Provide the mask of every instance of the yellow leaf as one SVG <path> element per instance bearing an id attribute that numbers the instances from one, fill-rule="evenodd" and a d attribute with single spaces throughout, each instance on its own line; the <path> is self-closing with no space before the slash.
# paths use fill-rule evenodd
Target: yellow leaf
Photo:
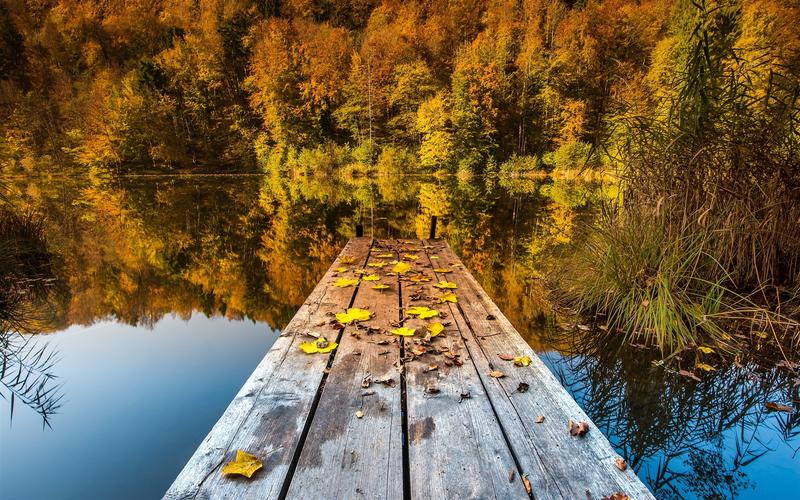
<path id="1" fill-rule="evenodd" d="M 445 293 L 439 297 L 440 302 L 444 303 L 447 302 L 456 303 L 457 301 L 457 297 L 455 293 L 451 292 L 447 292 Z"/>
<path id="2" fill-rule="evenodd" d="M 359 281 L 358 279 L 350 278 L 339 278 L 334 282 L 333 286 L 338 287 L 342 287 L 342 288 L 356 285 L 360 282 Z"/>
<path id="3" fill-rule="evenodd" d="M 410 329 L 406 327 L 402 327 L 390 330 L 390 333 L 397 335 L 404 336 L 413 336 L 416 330 L 414 329 Z"/>
<path id="4" fill-rule="evenodd" d="M 449 273 L 454 272 L 450 269 L 436 268 L 437 269 L 433 269 L 434 272 L 439 273 Z"/>
<path id="5" fill-rule="evenodd" d="M 413 282 L 427 282 L 431 281 L 431 278 L 422 274 L 418 274 L 414 276 L 409 279 Z"/>
<path id="6" fill-rule="evenodd" d="M 406 313 L 410 315 L 416 315 L 421 319 L 425 319 L 434 317 L 439 315 L 439 311 L 430 309 L 425 306 L 416 306 L 408 309 Z"/>
<path id="7" fill-rule="evenodd" d="M 704 363 L 697 363 L 696 366 L 698 368 L 705 371 L 713 371 L 717 370 L 712 366 Z"/>
<path id="8" fill-rule="evenodd" d="M 430 333 L 430 337 L 435 337 L 441 333 L 444 329 L 444 327 L 441 323 L 437 322 L 436 322 L 428 325 L 427 324 L 427 329 Z"/>
<path id="9" fill-rule="evenodd" d="M 350 264 L 354 263 L 355 259 L 353 256 L 343 256 L 340 258 L 340 262 L 343 264 Z"/>
<path id="10" fill-rule="evenodd" d="M 445 281 L 441 281 L 437 283 L 432 286 L 442 289 L 456 289 L 457 287 L 458 286 L 454 283 Z"/>
<path id="11" fill-rule="evenodd" d="M 715 351 L 711 348 L 706 346 L 698 346 L 699 347 L 697 349 L 701 352 L 705 354 L 709 354 L 714 352 Z"/>
<path id="12" fill-rule="evenodd" d="M 380 268 L 384 267 L 387 264 L 384 262 L 371 262 L 367 264 L 369 267 Z"/>
<path id="13" fill-rule="evenodd" d="M 335 272 L 340 273 L 346 272 L 349 269 L 346 267 L 338 267 L 334 269 Z"/>
<path id="14" fill-rule="evenodd" d="M 378 258 L 394 258 L 396 254 L 392 253 L 383 253 L 376 256 Z"/>
<path id="15" fill-rule="evenodd" d="M 307 354 L 322 353 L 326 353 L 331 351 L 339 345 L 335 342 L 329 342 L 323 337 L 319 337 L 318 339 L 312 342 L 304 342 L 299 345 L 299 347 L 303 352 Z"/>
<path id="16" fill-rule="evenodd" d="M 362 280 L 367 281 L 376 281 L 380 280 L 380 276 L 372 274 L 367 276 L 362 277 Z"/>
<path id="17" fill-rule="evenodd" d="M 416 260 L 420 257 L 418 255 L 414 254 L 403 254 L 403 256 L 402 257 L 409 260 Z"/>
<path id="18" fill-rule="evenodd" d="M 236 474 L 251 478 L 254 473 L 263 467 L 262 462 L 256 457 L 241 450 L 237 450 L 236 457 L 234 461 L 229 462 L 224 465 L 221 471 L 223 475 L 232 474 Z"/>
<path id="19" fill-rule="evenodd" d="M 431 255 L 429 258 L 434 260 L 439 259 L 439 256 L 437 255 Z"/>
<path id="20" fill-rule="evenodd" d="M 517 357 L 513 359 L 514 364 L 518 366 L 528 366 L 531 362 L 531 358 L 528 356 L 520 356 L 522 357 Z"/>
<path id="21" fill-rule="evenodd" d="M 358 308 L 348 308 L 346 312 L 342 313 L 337 313 L 336 316 L 337 321 L 342 324 L 346 324 L 352 322 L 368 321 L 371 317 L 371 313 L 370 311 Z"/>
<path id="22" fill-rule="evenodd" d="M 378 284 L 372 287 L 374 290 L 378 290 L 380 291 L 385 290 L 390 288 L 388 285 L 384 284 Z"/>
<path id="23" fill-rule="evenodd" d="M 410 265 L 404 262 L 397 262 L 392 269 L 392 271 L 399 274 L 403 274 L 407 272 L 411 269 Z"/>

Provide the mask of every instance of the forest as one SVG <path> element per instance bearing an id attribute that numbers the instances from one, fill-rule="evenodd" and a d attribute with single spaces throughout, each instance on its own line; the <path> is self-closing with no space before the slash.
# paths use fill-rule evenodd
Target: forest
<path id="1" fill-rule="evenodd" d="M 539 175 L 599 179 L 603 186 L 598 220 L 587 229 L 585 242 L 552 288 L 558 300 L 576 310 L 600 315 L 600 322 L 668 353 L 705 340 L 731 345 L 730 323 L 746 318 L 747 330 L 793 346 L 800 336 L 796 319 L 800 266 L 800 166 L 798 160 L 798 96 L 800 92 L 800 2 L 793 0 L 590 0 L 415 1 L 225 0 L 160 2 L 6 0 L 0 6 L 0 167 L 6 174 L 41 175 L 82 172 L 96 175 L 125 172 L 247 170 L 304 176 L 405 174 L 522 177 Z"/>

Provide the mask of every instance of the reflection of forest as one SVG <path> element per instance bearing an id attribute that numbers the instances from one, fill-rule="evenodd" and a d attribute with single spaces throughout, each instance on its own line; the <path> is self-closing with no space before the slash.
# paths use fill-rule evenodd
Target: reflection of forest
<path id="1" fill-rule="evenodd" d="M 272 169 L 267 175 L 219 176 L 192 176 L 52 178 L 15 179 L 12 183 L 14 203 L 21 208 L 45 212 L 48 243 L 62 258 L 67 289 L 47 330 L 59 330 L 72 323 L 85 324 L 110 316 L 127 323 L 150 325 L 171 311 L 186 318 L 193 312 L 265 321 L 278 329 L 286 324 L 359 222 L 364 224 L 366 235 L 393 237 L 426 236 L 429 215 L 441 216 L 440 235 L 450 241 L 472 271 L 522 331 L 541 321 L 549 307 L 540 285 L 544 258 L 558 246 L 569 242 L 577 218 L 586 216 L 591 195 L 584 185 L 544 179 L 473 178 L 340 174 L 295 165 Z"/>

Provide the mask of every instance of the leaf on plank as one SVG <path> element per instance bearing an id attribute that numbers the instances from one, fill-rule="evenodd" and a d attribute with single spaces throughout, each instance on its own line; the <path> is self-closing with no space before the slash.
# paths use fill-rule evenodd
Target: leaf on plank
<path id="1" fill-rule="evenodd" d="M 439 281 L 439 282 L 433 285 L 433 286 L 438 288 L 441 289 L 456 289 L 457 287 L 456 283 L 445 281 Z"/>
<path id="2" fill-rule="evenodd" d="M 373 314 L 369 311 L 364 309 L 356 308 L 348 308 L 346 312 L 342 313 L 337 313 L 336 316 L 337 321 L 342 324 L 347 324 L 353 322 L 357 322 L 366 321 L 370 319 Z"/>
<path id="3" fill-rule="evenodd" d="M 390 330 L 390 333 L 397 335 L 406 337 L 407 336 L 413 336 L 416 330 L 417 329 L 412 329 L 405 327 L 399 327 L 401 328 L 397 328 Z"/>
<path id="4" fill-rule="evenodd" d="M 227 463 L 223 466 L 221 473 L 224 475 L 242 475 L 250 479 L 255 472 L 263 467 L 263 463 L 257 457 L 242 450 L 237 450 L 235 460 Z"/>
<path id="5" fill-rule="evenodd" d="M 353 286 L 358 284 L 360 280 L 353 278 L 339 278 L 334 282 L 333 286 L 343 288 Z"/>
<path id="6" fill-rule="evenodd" d="M 324 353 L 328 353 L 334 349 L 339 345 L 335 342 L 331 342 L 327 341 L 324 337 L 320 337 L 312 342 L 302 342 L 299 346 L 300 350 L 307 354 Z"/>
<path id="7" fill-rule="evenodd" d="M 444 331 L 444 327 L 441 323 L 437 322 L 433 322 L 435 323 L 428 324 L 426 328 L 430 334 L 431 337 L 435 337 L 439 335 L 440 333 Z"/>

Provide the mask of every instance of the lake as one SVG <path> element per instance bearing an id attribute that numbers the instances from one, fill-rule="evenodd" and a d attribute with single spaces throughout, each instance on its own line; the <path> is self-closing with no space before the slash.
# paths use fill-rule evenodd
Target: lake
<path id="1" fill-rule="evenodd" d="M 31 342 L 56 356 L 50 370 L 60 398 L 56 413 L 45 416 L 19 398 L 0 400 L 0 481 L 3 499 L 156 498 L 161 496 L 360 223 L 366 236 L 385 238 L 426 237 L 431 215 L 439 217 L 439 231 L 502 310 L 658 498 L 749 498 L 784 497 L 800 482 L 798 413 L 767 412 L 764 402 L 798 400 L 798 384 L 789 372 L 756 357 L 718 368 L 695 381 L 659 365 L 656 354 L 634 346 L 622 347 L 593 342 L 590 331 L 555 310 L 547 292 L 547 277 L 558 272 L 559 259 L 570 252 L 593 217 L 597 199 L 608 194 L 599 182 L 580 178 L 377 176 L 292 172 L 286 175 L 103 175 L 93 172 L 89 176 L 5 178 L 14 206 L 46 215 L 44 237 L 54 255 L 57 282 L 46 308 L 38 312 L 44 320 Z"/>

